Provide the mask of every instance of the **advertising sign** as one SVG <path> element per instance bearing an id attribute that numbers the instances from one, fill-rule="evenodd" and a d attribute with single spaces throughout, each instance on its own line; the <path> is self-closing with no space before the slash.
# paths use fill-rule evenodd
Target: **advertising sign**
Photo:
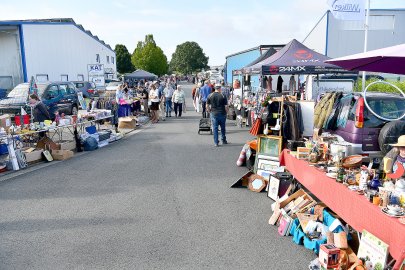
<path id="1" fill-rule="evenodd" d="M 102 64 L 89 64 L 88 67 L 88 77 L 90 82 L 94 82 L 97 87 L 103 87 L 105 84 L 104 69 L 104 65 Z"/>

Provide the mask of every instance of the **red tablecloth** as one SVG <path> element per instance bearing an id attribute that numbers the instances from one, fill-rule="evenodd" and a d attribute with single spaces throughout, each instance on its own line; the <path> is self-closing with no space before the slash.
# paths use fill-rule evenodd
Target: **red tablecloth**
<path id="1" fill-rule="evenodd" d="M 357 194 L 341 184 L 337 183 L 334 179 L 327 177 L 325 173 L 312 166 L 309 165 L 307 161 L 300 160 L 290 155 L 288 150 L 284 150 L 280 157 L 281 165 L 286 166 L 287 170 L 301 183 L 332 210 L 355 229 L 360 232 L 364 229 L 376 236 L 389 245 L 389 250 L 392 257 L 396 259 L 395 270 L 399 268 L 405 257 L 405 225 L 401 224 L 397 218 L 390 217 L 384 214 L 379 207 L 374 205 L 367 200 L 365 196 Z"/>

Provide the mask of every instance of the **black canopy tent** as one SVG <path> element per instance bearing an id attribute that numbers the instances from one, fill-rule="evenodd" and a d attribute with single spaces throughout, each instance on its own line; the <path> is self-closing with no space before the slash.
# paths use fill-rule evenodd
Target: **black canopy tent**
<path id="1" fill-rule="evenodd" d="M 124 80 L 130 79 L 135 80 L 155 80 L 159 77 L 158 76 L 152 73 L 142 70 L 137 70 L 131 73 L 127 74 L 124 75 Z"/>
<path id="2" fill-rule="evenodd" d="M 267 51 L 252 62 L 250 63 L 242 69 L 242 73 L 260 73 L 260 71 L 258 72 L 254 72 L 254 70 L 249 68 L 263 61 L 276 53 L 277 53 L 277 49 L 276 51 L 273 47 L 270 47 Z"/>
<path id="3" fill-rule="evenodd" d="M 324 62 L 330 58 L 322 54 L 315 52 L 296 40 L 294 39 L 280 50 L 269 57 L 253 65 L 245 67 L 243 70 L 251 73 L 261 73 L 261 75 L 273 75 L 277 74 L 281 75 L 286 74 L 315 74 L 338 73 L 347 72 L 347 71 L 337 66 L 330 64 Z"/>

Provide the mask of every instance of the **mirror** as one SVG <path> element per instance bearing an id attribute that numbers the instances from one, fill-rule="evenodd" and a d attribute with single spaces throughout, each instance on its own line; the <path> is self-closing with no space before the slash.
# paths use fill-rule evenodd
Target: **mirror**
<path id="1" fill-rule="evenodd" d="M 249 183 L 248 188 L 252 191 L 257 192 L 261 192 L 267 185 L 267 183 L 265 179 L 258 175 L 255 175 L 256 177 L 249 179 Z"/>

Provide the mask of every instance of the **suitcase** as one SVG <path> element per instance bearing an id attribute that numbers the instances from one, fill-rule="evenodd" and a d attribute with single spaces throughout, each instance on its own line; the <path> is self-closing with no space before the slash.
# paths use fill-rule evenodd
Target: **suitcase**
<path id="1" fill-rule="evenodd" d="M 199 135 L 201 131 L 211 132 L 209 133 L 212 134 L 212 127 L 210 118 L 202 118 L 201 120 L 200 118 L 198 133 Z"/>

